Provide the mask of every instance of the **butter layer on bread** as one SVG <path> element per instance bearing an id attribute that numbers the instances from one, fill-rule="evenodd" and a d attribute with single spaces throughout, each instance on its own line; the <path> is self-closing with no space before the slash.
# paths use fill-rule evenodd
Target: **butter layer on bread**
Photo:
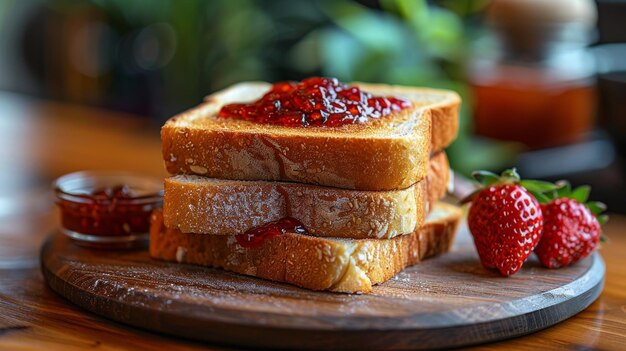
<path id="1" fill-rule="evenodd" d="M 423 224 L 431 206 L 445 195 L 450 175 L 448 159 L 442 150 L 431 157 L 428 174 L 426 178 L 406 189 L 391 191 L 361 191 L 285 182 L 220 180 L 192 175 L 173 176 L 165 180 L 163 217 L 167 227 L 186 233 L 200 233 L 218 235 L 234 235 L 285 217 L 292 217 L 300 220 L 313 236 L 360 238 L 388 238 L 412 232 Z"/>
<path id="2" fill-rule="evenodd" d="M 384 282 L 408 266 L 415 264 L 426 258 L 448 251 L 461 218 L 461 210 L 453 205 L 438 203 L 434 207 L 423 226 L 411 233 L 390 239 L 356 239 L 324 238 L 292 233 L 287 233 L 267 240 L 258 248 L 248 249 L 240 247 L 234 236 L 225 236 L 183 233 L 175 229 L 168 229 L 164 224 L 161 212 L 157 211 L 153 212 L 150 234 L 150 254 L 153 258 L 168 261 L 208 266 L 275 281 L 288 283 L 312 290 L 323 290 L 346 293 L 366 293 L 371 291 L 373 286 Z"/>
<path id="3" fill-rule="evenodd" d="M 285 181 L 352 189 L 377 191 L 404 189 L 426 177 L 431 151 L 444 149 L 457 135 L 460 98 L 455 92 L 442 90 L 356 83 L 363 90 L 377 95 L 402 97 L 411 100 L 413 107 L 377 120 L 331 128 L 323 127 L 296 128 L 262 124 L 241 120 L 217 118 L 216 114 L 222 106 L 229 103 L 255 101 L 271 87 L 267 83 L 249 82 L 238 84 L 209 96 L 203 104 L 169 119 L 161 130 L 165 166 L 170 174 L 195 174 L 216 179 Z"/>

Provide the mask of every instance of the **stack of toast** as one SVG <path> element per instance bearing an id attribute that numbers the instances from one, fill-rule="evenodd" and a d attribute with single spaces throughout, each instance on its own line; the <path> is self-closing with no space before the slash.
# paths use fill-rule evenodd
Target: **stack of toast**
<path id="1" fill-rule="evenodd" d="M 409 100 L 412 106 L 376 120 L 330 128 L 322 127 L 298 128 L 257 123 L 251 121 L 219 118 L 217 114 L 225 104 L 255 102 L 271 88 L 268 83 L 241 83 L 207 97 L 202 104 L 168 120 L 162 129 L 163 155 L 170 177 L 165 180 L 163 210 L 153 213 L 150 237 L 150 254 L 154 259 L 209 266 L 311 289 L 351 293 L 371 292 L 373 285 L 386 281 L 406 267 L 449 249 L 461 214 L 457 207 L 439 201 L 446 193 L 450 179 L 450 169 L 444 150 L 457 135 L 460 98 L 451 91 L 356 83 L 359 88 L 372 94 L 397 97 Z M 295 219 L 302 225 L 248 246 L 240 237 L 286 218 Z"/>

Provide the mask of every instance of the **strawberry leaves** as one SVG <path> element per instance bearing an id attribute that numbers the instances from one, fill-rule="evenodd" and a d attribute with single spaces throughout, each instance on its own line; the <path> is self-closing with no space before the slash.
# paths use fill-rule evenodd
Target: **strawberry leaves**
<path id="1" fill-rule="evenodd" d="M 597 219 L 600 224 L 603 225 L 608 221 L 608 216 L 602 213 L 607 210 L 607 206 L 604 203 L 595 201 L 588 201 L 589 196 L 591 191 L 591 187 L 587 185 L 580 186 L 576 188 L 572 189 L 571 184 L 565 180 L 561 180 L 555 184 L 558 188 L 551 191 L 542 192 L 541 197 L 537 197 L 538 201 L 543 204 L 548 203 L 559 198 L 571 198 L 584 205 L 587 206 Z"/>
<path id="2" fill-rule="evenodd" d="M 483 188 L 508 184 L 518 184 L 523 187 L 535 197 L 540 204 L 546 204 L 558 198 L 571 198 L 588 207 L 590 211 L 594 214 L 601 225 L 605 224 L 608 220 L 608 216 L 602 213 L 607 209 L 606 205 L 600 202 L 587 202 L 592 188 L 586 184 L 573 189 L 568 181 L 562 180 L 555 183 L 539 180 L 522 179 L 515 168 L 504 170 L 500 175 L 487 171 L 476 171 L 472 173 L 473 178 L 482 186 L 479 189 L 461 201 L 462 204 L 470 202 L 475 198 L 477 193 Z"/>
<path id="3" fill-rule="evenodd" d="M 488 171 L 476 171 L 472 173 L 472 177 L 480 184 L 484 187 L 487 187 L 492 185 L 496 183 L 500 178 L 501 177 L 496 174 Z"/>
<path id="4" fill-rule="evenodd" d="M 476 171 L 472 173 L 473 178 L 484 187 L 495 185 L 514 184 L 520 184 L 521 179 L 515 168 L 514 168 L 503 171 L 500 175 L 487 171 Z"/>
<path id="5" fill-rule="evenodd" d="M 581 186 L 575 189 L 570 193 L 568 197 L 569 197 L 576 200 L 581 203 L 586 203 L 588 199 L 591 190 L 590 186 L 584 185 L 586 186 Z"/>
<path id="6" fill-rule="evenodd" d="M 496 186 L 508 184 L 517 184 L 521 181 L 519 175 L 515 169 L 505 170 L 501 175 L 491 172 L 482 170 L 473 172 L 472 176 L 480 185 L 476 190 L 466 197 L 460 201 L 461 204 L 465 204 L 473 201 L 483 188 L 487 188 L 492 186 Z"/>
<path id="7" fill-rule="evenodd" d="M 549 182 L 538 180 L 521 180 L 520 185 L 527 189 L 540 203 L 546 203 L 550 201 L 548 196 L 545 195 L 545 193 L 553 192 L 559 190 L 558 185 Z"/>
<path id="8" fill-rule="evenodd" d="M 609 218 L 608 215 L 602 213 L 607 210 L 607 206 L 604 203 L 600 202 L 587 202 L 585 204 L 594 215 L 600 224 L 601 225 L 603 225 L 607 223 Z"/>
<path id="9" fill-rule="evenodd" d="M 587 202 L 586 204 L 587 206 L 594 215 L 598 215 L 603 212 L 606 211 L 607 208 L 605 204 L 601 202 Z"/>
<path id="10" fill-rule="evenodd" d="M 531 193 L 540 203 L 549 202 L 549 198 L 543 193 L 552 192 L 558 190 L 560 186 L 549 182 L 538 180 L 522 180 L 519 174 L 515 168 L 504 170 L 500 175 L 487 171 L 476 171 L 471 174 L 474 178 L 481 186 L 478 190 L 492 186 L 496 186 L 510 184 L 519 184 Z M 471 201 L 475 197 L 476 191 L 461 201 L 461 203 L 466 203 Z"/>
<path id="11" fill-rule="evenodd" d="M 543 193 L 557 190 L 560 187 L 557 185 L 546 181 L 534 180 L 520 180 L 520 184 L 528 190 L 532 192 Z"/>

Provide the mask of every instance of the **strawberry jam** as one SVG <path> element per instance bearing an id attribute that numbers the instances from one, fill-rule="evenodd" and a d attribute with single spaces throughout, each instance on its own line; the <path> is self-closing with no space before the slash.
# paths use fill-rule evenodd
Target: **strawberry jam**
<path id="1" fill-rule="evenodd" d="M 247 230 L 244 234 L 236 235 L 236 240 L 239 245 L 245 248 L 255 248 L 259 247 L 267 240 L 280 235 L 290 232 L 300 234 L 308 234 L 308 233 L 303 224 L 299 221 L 291 217 L 287 217 L 276 221 L 270 222 L 261 226 Z"/>
<path id="2" fill-rule="evenodd" d="M 364 123 L 371 119 L 378 119 L 395 112 L 411 106 L 410 101 L 398 98 L 374 96 L 361 90 L 355 86 L 348 86 L 334 78 L 314 77 L 298 82 L 282 82 L 274 84 L 269 91 L 258 101 L 248 104 L 231 104 L 223 106 L 218 115 L 222 118 L 231 118 L 261 123 L 294 127 L 323 126 L 339 126 L 347 124 Z"/>
<path id="3" fill-rule="evenodd" d="M 131 175 L 122 173 L 88 172 L 77 172 L 59 178 L 55 184 L 56 202 L 60 210 L 61 220 L 61 231 L 72 238 L 78 243 L 85 246 L 109 248 L 124 247 L 133 247 L 135 242 L 145 241 L 149 227 L 150 216 L 153 209 L 162 207 L 162 184 L 160 180 Z"/>
<path id="4" fill-rule="evenodd" d="M 111 187 L 106 187 L 95 190 L 92 195 L 78 195 L 85 197 L 91 197 L 95 199 L 102 200 L 109 200 L 115 202 L 120 199 L 129 199 L 134 197 L 133 191 L 126 185 L 118 185 Z"/>
<path id="5" fill-rule="evenodd" d="M 147 232 L 149 228 L 149 216 L 142 208 L 143 204 L 133 204 L 128 201 L 135 196 L 126 184 L 97 189 L 89 194 L 80 194 L 76 196 L 86 200 L 85 203 L 75 203 L 63 200 L 59 205 L 62 210 L 61 220 L 63 227 L 74 232 L 96 235 L 107 235 L 116 236 L 137 233 Z"/>

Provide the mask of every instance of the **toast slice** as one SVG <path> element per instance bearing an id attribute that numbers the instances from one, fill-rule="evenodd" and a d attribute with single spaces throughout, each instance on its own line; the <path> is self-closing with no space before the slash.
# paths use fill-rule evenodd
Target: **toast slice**
<path id="1" fill-rule="evenodd" d="M 354 83 L 365 91 L 378 95 L 402 97 L 411 100 L 413 107 L 363 124 L 353 124 L 336 127 L 288 127 L 215 117 L 224 104 L 252 102 L 261 97 L 270 87 L 268 83 L 249 82 L 238 84 L 209 96 L 203 103 L 168 120 L 162 128 L 161 133 L 165 165 L 170 174 L 194 174 L 216 179 L 286 181 L 350 189 L 377 191 L 405 189 L 426 177 L 430 152 L 443 149 L 457 136 L 460 97 L 452 91 L 358 83 Z"/>
<path id="2" fill-rule="evenodd" d="M 208 266 L 275 281 L 288 283 L 312 290 L 323 290 L 346 293 L 366 293 L 371 291 L 373 285 L 381 283 L 389 279 L 406 267 L 418 263 L 423 259 L 448 251 L 451 246 L 461 215 L 461 210 L 455 206 L 439 203 L 429 215 L 425 225 L 410 234 L 398 236 L 392 239 L 359 239 L 322 238 L 292 233 L 287 233 L 265 241 L 260 248 L 246 249 L 241 247 L 233 236 L 225 236 L 194 234 L 186 234 L 174 229 L 165 228 L 161 212 L 157 211 L 153 212 L 150 235 L 150 254 L 153 258 L 167 261 Z"/>
<path id="3" fill-rule="evenodd" d="M 445 152 L 437 153 L 430 159 L 428 177 L 406 189 L 391 191 L 370 191 L 350 190 L 303 184 L 282 182 L 221 180 L 191 175 L 179 175 L 165 179 L 163 215 L 165 226 L 186 233 L 199 233 L 219 235 L 235 235 L 284 217 L 293 217 L 302 222 L 312 236 L 366 238 L 390 238 L 411 232 L 423 225 L 431 205 L 443 197 L 447 190 L 450 171 Z"/>

